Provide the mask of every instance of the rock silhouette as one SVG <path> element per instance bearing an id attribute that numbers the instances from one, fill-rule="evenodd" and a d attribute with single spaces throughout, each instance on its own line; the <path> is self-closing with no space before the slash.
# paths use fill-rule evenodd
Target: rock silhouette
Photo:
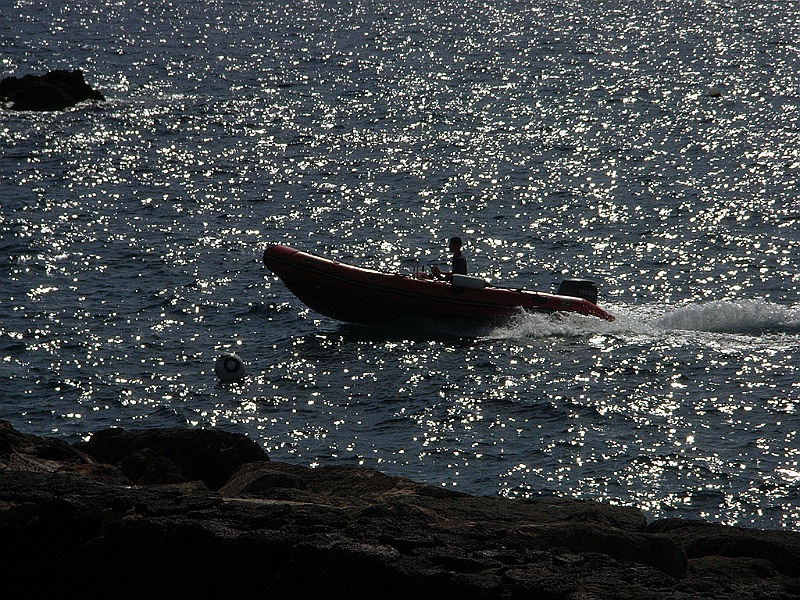
<path id="1" fill-rule="evenodd" d="M 21 111 L 61 111 L 87 100 L 105 101 L 105 97 L 99 92 L 93 89 L 85 82 L 83 72 L 79 70 L 72 71 L 62 70 L 53 70 L 44 75 L 26 75 L 20 78 L 14 77 L 8 77 L 0 80 L 0 100 L 12 101 L 11 109 Z"/>
<path id="2" fill-rule="evenodd" d="M 79 444 L 25 434 L 0 421 L 0 580 L 7 597 L 258 599 L 501 599 L 784 599 L 800 597 L 800 534 L 782 531 L 761 531 L 676 519 L 648 523 L 639 509 L 560 498 L 524 500 L 472 496 L 349 465 L 312 468 L 269 461 L 260 446 L 243 436 L 214 430 L 106 430 Z"/>

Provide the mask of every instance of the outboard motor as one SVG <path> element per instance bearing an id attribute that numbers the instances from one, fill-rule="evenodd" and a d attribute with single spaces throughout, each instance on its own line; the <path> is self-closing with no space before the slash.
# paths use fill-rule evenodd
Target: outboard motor
<path id="1" fill-rule="evenodd" d="M 570 296 L 585 299 L 593 304 L 597 304 L 598 294 L 598 289 L 594 282 L 588 280 L 574 279 L 567 279 L 562 281 L 557 291 L 558 295 Z"/>

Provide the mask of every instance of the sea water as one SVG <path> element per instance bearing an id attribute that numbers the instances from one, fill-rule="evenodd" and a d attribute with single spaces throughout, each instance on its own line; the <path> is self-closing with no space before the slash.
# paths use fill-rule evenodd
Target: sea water
<path id="1" fill-rule="evenodd" d="M 0 416 L 23 431 L 75 440 L 106 427 L 212 427 L 241 432 L 262 445 L 274 459 L 302 465 L 358 464 L 463 492 L 520 498 L 552 494 L 641 507 L 649 518 L 679 516 L 752 526 L 800 530 L 800 415 L 800 276 L 798 272 L 800 191 L 800 5 L 791 2 L 509 1 L 436 1 L 88 0 L 80 3 L 10 0 L 0 3 L 0 65 L 5 76 L 78 68 L 108 100 L 57 113 L 0 112 Z M 600 304 L 618 317 L 611 323 L 583 317 L 522 314 L 505 326 L 478 333 L 437 327 L 387 331 L 338 323 L 306 309 L 260 262 L 266 244 L 277 242 L 360 266 L 410 274 L 415 263 L 447 265 L 446 238 L 462 235 L 471 271 L 497 284 L 551 291 L 566 277 L 590 278 L 600 287 Z M 248 376 L 238 384 L 222 384 L 214 374 L 215 359 L 230 351 L 245 359 Z"/>

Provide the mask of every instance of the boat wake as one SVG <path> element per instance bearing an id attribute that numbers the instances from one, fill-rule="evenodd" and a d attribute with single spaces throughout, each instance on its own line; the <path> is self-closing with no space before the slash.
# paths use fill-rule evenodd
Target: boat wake
<path id="1" fill-rule="evenodd" d="M 580 315 L 559 315 L 540 313 L 525 312 L 511 319 L 503 325 L 493 329 L 483 337 L 493 339 L 509 339 L 557 337 L 561 338 L 582 337 L 605 331 L 614 330 L 618 328 L 615 324 Z"/>
<path id="2" fill-rule="evenodd" d="M 780 333 L 793 334 L 800 333 L 800 308 L 781 305 L 763 300 L 740 300 L 736 301 L 716 301 L 685 306 L 667 313 L 655 320 L 655 326 L 664 329 L 757 335 Z"/>
<path id="3" fill-rule="evenodd" d="M 614 322 L 607 322 L 575 315 L 551 315 L 528 313 L 522 314 L 505 325 L 491 331 L 487 337 L 498 339 L 561 337 L 584 337 L 596 334 L 626 335 L 630 334 L 660 336 L 672 332 L 701 332 L 752 337 L 767 335 L 800 335 L 800 307 L 781 305 L 765 300 L 721 300 L 687 305 L 675 308 L 665 305 L 613 306 L 608 309 L 617 317 Z"/>

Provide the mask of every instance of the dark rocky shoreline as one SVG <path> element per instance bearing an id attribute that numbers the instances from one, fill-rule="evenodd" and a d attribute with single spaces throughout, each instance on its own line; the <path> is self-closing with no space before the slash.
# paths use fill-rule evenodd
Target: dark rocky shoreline
<path id="1" fill-rule="evenodd" d="M 312 469 L 269 461 L 262 449 L 244 436 L 213 430 L 105 430 L 78 444 L 21 433 L 0 421 L 0 585 L 8 598 L 80 597 L 85 598 L 207 598 L 356 599 L 360 598 L 557 599 L 787 599 L 800 597 L 800 533 L 764 531 L 675 519 L 649 523 L 638 509 L 559 498 L 524 500 L 469 496 L 364 469 L 334 466 Z"/>

